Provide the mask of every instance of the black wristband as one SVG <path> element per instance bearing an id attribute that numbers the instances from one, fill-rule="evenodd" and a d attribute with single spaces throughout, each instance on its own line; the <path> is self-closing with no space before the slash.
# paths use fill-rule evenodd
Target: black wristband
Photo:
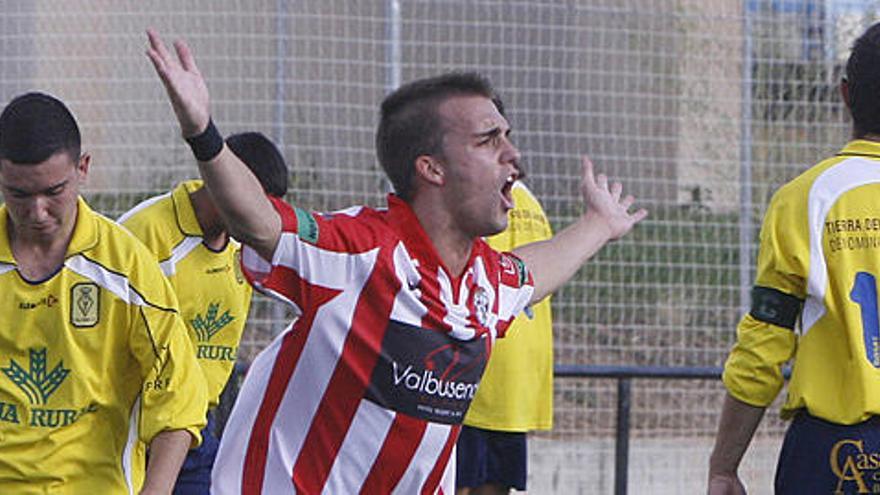
<path id="1" fill-rule="evenodd" d="M 196 159 L 201 162 L 208 162 L 217 156 L 221 151 L 225 141 L 210 118 L 208 125 L 202 133 L 185 139 L 189 145 Z"/>

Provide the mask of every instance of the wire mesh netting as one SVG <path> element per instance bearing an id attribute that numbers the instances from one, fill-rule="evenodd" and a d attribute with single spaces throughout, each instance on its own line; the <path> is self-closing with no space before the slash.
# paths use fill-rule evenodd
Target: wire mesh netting
<path id="1" fill-rule="evenodd" d="M 622 181 L 652 213 L 632 234 L 601 251 L 554 299 L 556 363 L 564 364 L 611 364 L 720 367 L 732 345 L 736 323 L 747 306 L 760 223 L 768 198 L 779 185 L 844 144 L 850 130 L 836 87 L 852 40 L 876 18 L 878 2 L 831 0 L 504 0 L 333 0 L 236 2 L 223 0 L 117 2 L 109 0 L 4 0 L 0 15 L 0 100 L 31 90 L 49 91 L 68 103 L 83 127 L 84 147 L 94 155 L 86 197 L 99 211 L 114 217 L 140 201 L 197 174 L 160 85 L 145 55 L 144 28 L 152 25 L 166 36 L 187 38 L 211 87 L 213 115 L 222 132 L 262 131 L 280 146 L 292 167 L 290 200 L 314 210 L 331 210 L 361 203 L 382 205 L 386 187 L 372 147 L 379 100 L 399 82 L 450 70 L 478 70 L 491 77 L 504 99 L 533 189 L 558 229 L 579 215 L 579 156 L 588 152 L 599 169 Z M 630 483 L 635 493 L 691 493 L 702 492 L 723 389 L 717 381 L 634 381 Z M 533 493 L 611 493 L 614 461 L 615 382 L 611 379 L 557 379 L 555 429 L 533 437 L 529 484 Z M 743 466 L 743 476 L 755 493 L 770 493 L 776 452 L 784 429 L 775 404 L 765 419 Z M 284 327 L 290 315 L 261 297 L 254 305 L 240 355 L 247 361 Z"/>

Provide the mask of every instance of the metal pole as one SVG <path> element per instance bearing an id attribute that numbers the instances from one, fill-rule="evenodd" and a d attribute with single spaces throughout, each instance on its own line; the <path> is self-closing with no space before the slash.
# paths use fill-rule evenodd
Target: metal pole
<path id="1" fill-rule="evenodd" d="M 287 51 L 287 38 L 285 35 L 285 26 L 288 16 L 287 8 L 289 3 L 285 0 L 276 0 L 276 47 L 275 82 L 274 88 L 275 96 L 275 110 L 273 134 L 274 142 L 283 153 L 285 142 L 284 130 L 285 126 L 285 75 Z"/>
<path id="2" fill-rule="evenodd" d="M 617 403 L 617 427 L 615 453 L 615 475 L 614 479 L 615 489 L 615 495 L 627 495 L 628 468 L 629 441 L 630 423 L 631 395 L 631 378 L 621 378 L 618 380 Z"/>
<path id="3" fill-rule="evenodd" d="M 752 98 L 752 76 L 753 65 L 752 26 L 750 2 L 744 1 L 742 58 L 741 111 L 740 173 L 739 253 L 740 313 L 745 314 L 750 308 L 751 267 L 751 255 L 753 223 L 752 218 Z"/>
<path id="4" fill-rule="evenodd" d="M 722 367 L 686 367 L 654 366 L 612 365 L 572 365 L 558 364 L 554 366 L 554 377 L 580 377 L 603 378 L 629 378 L 662 379 L 666 378 L 679 379 L 720 379 L 723 369 Z"/>
<path id="5" fill-rule="evenodd" d="M 276 0 L 276 50 L 274 96 L 275 103 L 274 107 L 275 111 L 272 133 L 274 141 L 281 153 L 285 156 L 285 104 L 286 94 L 285 90 L 286 60 L 288 51 L 286 31 L 286 23 L 288 19 L 289 2 L 285 0 Z M 287 316 L 285 308 L 277 301 L 272 300 L 270 313 L 273 324 L 271 330 L 273 337 L 277 335 L 285 328 Z"/>
<path id="6" fill-rule="evenodd" d="M 388 0 L 386 16 L 387 36 L 387 61 L 388 71 L 386 77 L 386 86 L 387 92 L 391 92 L 399 87 L 401 83 L 401 66 L 402 54 L 401 37 L 402 25 L 401 6 L 399 0 Z"/>
<path id="7" fill-rule="evenodd" d="M 401 5 L 399 0 L 388 0 L 386 10 L 387 63 L 386 84 L 386 94 L 392 92 L 401 85 L 402 77 L 401 65 L 402 55 L 401 37 L 402 25 Z M 383 183 L 386 194 L 394 191 L 393 185 L 389 179 L 385 176 Z"/>

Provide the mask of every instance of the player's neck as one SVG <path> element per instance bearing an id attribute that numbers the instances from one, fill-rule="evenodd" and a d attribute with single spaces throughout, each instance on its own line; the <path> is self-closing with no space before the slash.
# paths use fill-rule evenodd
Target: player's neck
<path id="1" fill-rule="evenodd" d="M 191 193 L 190 194 L 190 200 L 198 223 L 202 231 L 203 243 L 209 248 L 216 251 L 223 249 L 228 241 L 228 235 L 223 222 L 206 189 L 203 187 Z"/>
<path id="2" fill-rule="evenodd" d="M 454 239 L 452 235 L 441 235 L 436 237 L 432 237 L 429 231 L 429 234 L 441 260 L 451 276 L 457 278 L 461 276 L 465 269 L 470 256 L 473 245 L 473 239 Z"/>
<path id="3" fill-rule="evenodd" d="M 211 219 L 204 221 L 197 215 L 202 232 L 202 242 L 210 249 L 214 251 L 221 251 L 226 245 L 229 237 L 224 224 L 218 215 L 214 215 Z"/>
<path id="4" fill-rule="evenodd" d="M 864 140 L 875 142 L 880 142 L 880 134 L 874 133 L 867 133 L 860 136 L 854 136 L 855 139 L 859 139 Z"/>
<path id="5" fill-rule="evenodd" d="M 410 205 L 424 230 L 434 246 L 436 252 L 451 277 L 458 278 L 466 268 L 472 249 L 474 239 L 463 232 L 444 209 L 438 208 L 436 203 L 432 203 L 428 201 L 422 202 L 415 200 Z"/>
<path id="6" fill-rule="evenodd" d="M 20 229 L 15 227 L 9 218 L 7 228 L 11 250 L 20 275 L 29 281 L 39 281 L 44 280 L 53 274 L 63 264 L 72 235 L 75 219 L 71 223 L 52 235 L 45 235 L 29 234 Z"/>
<path id="7" fill-rule="evenodd" d="M 224 229 L 219 231 L 209 232 L 204 232 L 203 243 L 209 248 L 214 251 L 219 251 L 223 249 L 228 242 L 228 235 Z"/>

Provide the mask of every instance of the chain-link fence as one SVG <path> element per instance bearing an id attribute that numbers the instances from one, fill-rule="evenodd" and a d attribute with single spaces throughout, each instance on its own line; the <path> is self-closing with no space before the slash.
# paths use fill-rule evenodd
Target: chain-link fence
<path id="1" fill-rule="evenodd" d="M 94 154 L 87 199 L 110 217 L 196 173 L 158 81 L 144 54 L 144 28 L 154 26 L 167 37 L 185 37 L 191 44 L 212 91 L 214 117 L 224 133 L 258 129 L 277 141 L 293 168 L 290 200 L 314 210 L 336 209 L 355 203 L 382 204 L 385 186 L 372 149 L 378 102 L 389 88 L 409 79 L 453 69 L 477 69 L 491 77 L 504 97 L 533 190 L 558 228 L 580 212 L 577 184 L 580 154 L 589 153 L 599 168 L 625 183 L 652 215 L 629 236 L 605 249 L 554 300 L 557 363 L 686 366 L 720 366 L 729 350 L 753 274 L 756 235 L 766 203 L 775 187 L 844 144 L 850 124 L 836 92 L 841 68 L 851 42 L 875 17 L 878 2 L 834 0 L 391 0 L 227 1 L 2 0 L 0 11 L 0 100 L 33 88 L 48 91 L 67 101 L 83 126 L 85 147 Z M 723 390 L 718 382 L 638 381 L 634 383 L 630 485 L 634 493 L 701 493 Z M 615 385 L 611 380 L 557 379 L 555 430 L 533 437 L 530 483 L 533 493 L 609 493 L 612 485 Z M 783 424 L 776 417 L 777 404 L 767 416 L 742 472 L 755 493 L 768 493 Z M 259 298 L 240 352 L 248 360 L 284 326 L 284 311 Z"/>

